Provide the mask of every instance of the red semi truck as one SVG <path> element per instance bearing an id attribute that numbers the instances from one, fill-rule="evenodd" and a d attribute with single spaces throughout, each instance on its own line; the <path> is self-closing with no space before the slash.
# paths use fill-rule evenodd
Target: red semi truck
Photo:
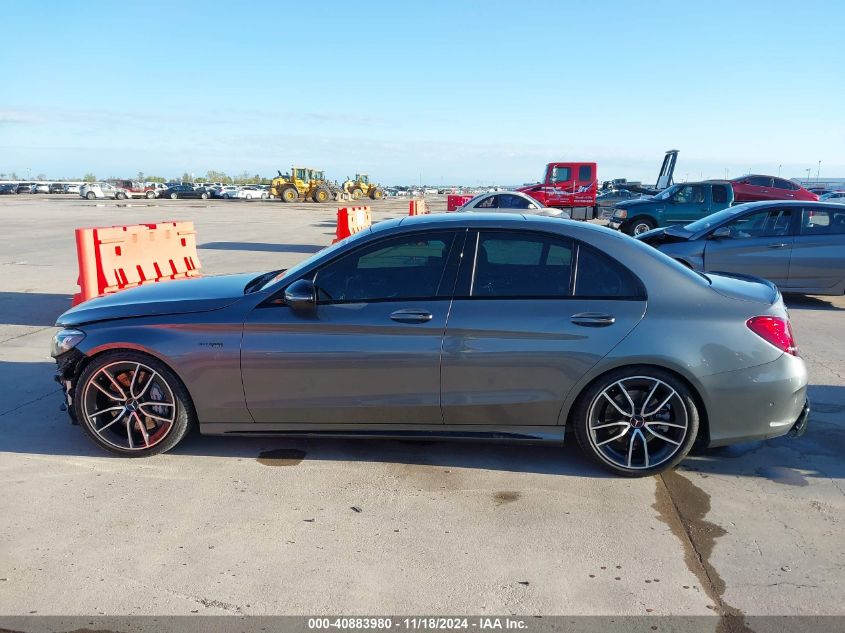
<path id="1" fill-rule="evenodd" d="M 553 162 L 546 165 L 542 182 L 522 187 L 517 190 L 532 197 L 545 206 L 565 209 L 569 212 L 572 219 L 585 220 L 598 218 L 598 209 L 596 201 L 597 187 L 597 165 L 593 162 Z"/>

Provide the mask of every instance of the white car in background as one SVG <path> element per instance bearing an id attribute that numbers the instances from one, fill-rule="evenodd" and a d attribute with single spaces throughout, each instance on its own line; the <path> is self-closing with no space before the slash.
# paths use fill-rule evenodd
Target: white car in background
<path id="1" fill-rule="evenodd" d="M 556 208 L 545 207 L 536 200 L 523 193 L 517 192 L 490 192 L 479 194 L 457 209 L 456 212 L 471 212 L 514 213 L 536 215 L 569 219 L 570 215 L 567 211 Z"/>
<path id="2" fill-rule="evenodd" d="M 80 185 L 74 184 L 66 184 L 64 187 L 64 194 L 80 194 Z"/>
<path id="3" fill-rule="evenodd" d="M 32 194 L 49 194 L 50 192 L 49 185 L 40 183 L 33 185 L 32 190 Z"/>
<path id="4" fill-rule="evenodd" d="M 820 202 L 823 202 L 839 204 L 845 204 L 845 191 L 837 191 L 835 192 L 830 192 L 822 195 L 819 199 Z"/>
<path id="5" fill-rule="evenodd" d="M 241 199 L 265 199 L 269 198 L 269 193 L 266 191 L 256 186 L 244 186 L 239 189 L 233 197 Z"/>
<path id="6" fill-rule="evenodd" d="M 127 199 L 130 194 L 126 189 L 118 188 L 108 183 L 86 183 L 80 187 L 79 194 L 80 196 L 89 200 L 100 199 L 116 199 L 120 200 Z"/>
<path id="7" fill-rule="evenodd" d="M 239 187 L 232 185 L 225 185 L 215 190 L 213 194 L 214 197 L 227 199 L 236 197 Z"/>

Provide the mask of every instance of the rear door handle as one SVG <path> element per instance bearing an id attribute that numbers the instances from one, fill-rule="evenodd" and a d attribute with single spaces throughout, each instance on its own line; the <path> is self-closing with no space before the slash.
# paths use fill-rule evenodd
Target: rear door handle
<path id="1" fill-rule="evenodd" d="M 768 248 L 773 249 L 778 249 L 783 248 L 788 246 L 788 244 L 786 243 L 774 243 L 768 245 Z"/>
<path id="2" fill-rule="evenodd" d="M 414 309 L 401 309 L 391 313 L 390 318 L 395 321 L 405 323 L 424 323 L 432 320 L 433 316 L 430 312 L 424 310 Z"/>
<path id="3" fill-rule="evenodd" d="M 609 326 L 615 323 L 615 317 L 611 315 L 600 313 L 585 312 L 572 315 L 569 319 L 573 324 L 586 327 L 604 327 Z"/>

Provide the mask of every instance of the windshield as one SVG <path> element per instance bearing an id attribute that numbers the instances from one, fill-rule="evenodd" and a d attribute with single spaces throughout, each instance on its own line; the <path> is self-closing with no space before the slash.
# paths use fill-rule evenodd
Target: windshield
<path id="1" fill-rule="evenodd" d="M 653 197 L 653 199 L 658 200 L 666 200 L 670 198 L 680 187 L 680 185 L 674 185 L 662 191 Z"/>
<path id="2" fill-rule="evenodd" d="M 696 233 L 707 230 L 729 219 L 737 214 L 742 212 L 747 209 L 750 205 L 738 205 L 712 214 L 701 219 L 686 225 L 682 228 L 691 233 Z"/>

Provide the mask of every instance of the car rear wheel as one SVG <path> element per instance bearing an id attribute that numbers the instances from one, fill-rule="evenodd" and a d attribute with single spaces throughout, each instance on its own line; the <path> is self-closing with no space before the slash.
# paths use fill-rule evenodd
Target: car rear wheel
<path id="1" fill-rule="evenodd" d="M 87 200 L 93 200 L 97 197 L 96 196 L 93 192 L 88 192 L 85 197 L 86 197 Z"/>
<path id="2" fill-rule="evenodd" d="M 153 191 L 148 191 L 147 193 L 146 191 L 145 197 L 148 199 L 152 199 L 156 196 L 155 195 Z"/>
<path id="3" fill-rule="evenodd" d="M 178 199 L 178 194 L 176 193 L 171 193 L 170 196 L 171 199 Z"/>
<path id="4" fill-rule="evenodd" d="M 250 194 L 246 194 L 245 198 L 248 200 L 250 200 L 254 197 Z"/>
<path id="5" fill-rule="evenodd" d="M 195 411 L 187 390 L 175 374 L 163 363 L 142 353 L 126 350 L 104 353 L 87 366 L 80 377 L 75 392 L 74 410 L 81 426 L 96 444 L 108 451 L 121 456 L 140 457 L 165 452 L 177 444 L 185 435 L 195 420 Z"/>
<path id="6" fill-rule="evenodd" d="M 126 194 L 122 193 L 123 192 L 119 192 L 115 194 L 115 198 L 118 200 L 122 200 L 127 198 Z"/>
<path id="7" fill-rule="evenodd" d="M 583 451 L 605 468 L 622 476 L 637 477 L 651 475 L 674 467 L 687 455 L 697 436 L 699 424 L 699 414 L 695 399 L 686 384 L 672 373 L 655 367 L 633 366 L 612 371 L 591 384 L 576 402 L 573 420 L 576 437 Z"/>
<path id="8" fill-rule="evenodd" d="M 208 198 L 208 194 L 206 193 L 202 193 L 200 197 L 205 200 L 206 199 Z"/>

